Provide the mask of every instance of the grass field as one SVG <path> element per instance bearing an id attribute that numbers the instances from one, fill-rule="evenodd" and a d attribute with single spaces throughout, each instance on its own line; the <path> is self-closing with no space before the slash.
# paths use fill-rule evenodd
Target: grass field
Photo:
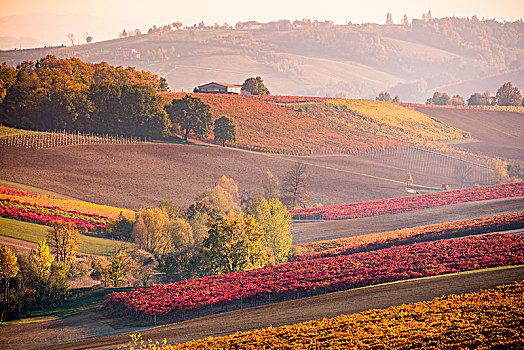
<path id="1" fill-rule="evenodd" d="M 37 133 L 35 131 L 31 131 L 18 129 L 0 125 L 0 138 L 5 137 L 20 135 L 24 135 Z"/>
<path id="2" fill-rule="evenodd" d="M 45 239 L 48 228 L 49 227 L 41 225 L 4 218 L 0 218 L 0 236 L 10 237 L 33 243 L 39 243 Z M 82 243 L 79 247 L 80 253 L 109 256 L 114 253 L 117 249 L 122 247 L 131 249 L 136 247 L 131 243 L 102 238 L 83 235 L 81 233 L 80 238 Z"/>

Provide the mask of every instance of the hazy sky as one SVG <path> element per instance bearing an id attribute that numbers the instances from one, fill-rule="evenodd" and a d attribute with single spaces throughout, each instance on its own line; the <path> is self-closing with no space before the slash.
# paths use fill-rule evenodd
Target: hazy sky
<path id="1" fill-rule="evenodd" d="M 220 1 L 216 0 L 171 1 L 157 0 L 17 0 L 0 0 L 0 16 L 42 13 L 71 14 L 88 14 L 118 20 L 132 20 L 143 26 L 168 23 L 178 20 L 187 25 L 204 21 L 207 25 L 216 22 L 233 24 L 238 21 L 257 20 L 264 22 L 281 19 L 299 19 L 306 18 L 322 20 L 329 19 L 340 25 L 347 19 L 355 24 L 367 22 L 384 23 L 388 12 L 392 12 L 395 23 L 399 22 L 402 15 L 407 12 L 409 19 L 418 18 L 430 9 L 434 17 L 459 16 L 468 16 L 477 15 L 477 17 L 495 18 L 500 21 L 512 21 L 524 16 L 524 0 L 441 0 L 437 1 L 431 0 L 361 0 L 357 1 L 341 0 L 267 0 L 263 1 L 233 0 Z"/>

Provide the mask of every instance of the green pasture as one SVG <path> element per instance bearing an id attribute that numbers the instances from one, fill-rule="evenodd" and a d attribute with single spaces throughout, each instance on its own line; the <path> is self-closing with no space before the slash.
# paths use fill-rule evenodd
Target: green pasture
<path id="1" fill-rule="evenodd" d="M 14 219 L 0 218 L 0 236 L 4 236 L 22 240 L 27 242 L 38 243 L 45 239 L 48 228 L 47 226 L 15 220 Z M 105 238 L 94 237 L 81 234 L 80 237 L 82 244 L 78 247 L 81 253 L 106 256 L 111 256 L 118 248 L 129 249 L 133 249 L 137 246 L 133 243 L 118 241 Z"/>

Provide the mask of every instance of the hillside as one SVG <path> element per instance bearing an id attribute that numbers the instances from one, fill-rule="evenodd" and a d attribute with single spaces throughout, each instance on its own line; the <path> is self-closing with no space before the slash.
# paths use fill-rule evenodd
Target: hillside
<path id="1" fill-rule="evenodd" d="M 418 106 L 414 109 L 423 113 L 441 122 L 461 129 L 470 133 L 472 138 L 479 142 L 454 143 L 453 147 L 493 157 L 498 157 L 524 161 L 524 140 L 522 136 L 524 132 L 523 114 L 515 112 L 464 109 L 433 107 Z"/>
<path id="2" fill-rule="evenodd" d="M 238 182 L 240 191 L 254 195 L 262 193 L 262 181 L 268 169 L 282 179 L 296 161 L 303 161 L 307 164 L 310 190 L 314 202 L 325 204 L 343 203 L 406 195 L 404 179 L 406 175 L 406 169 L 355 156 L 333 156 L 295 157 L 256 153 L 237 149 L 195 145 L 151 144 L 114 145 L 76 145 L 37 150 L 11 147 L 0 145 L 0 179 L 46 189 L 94 203 L 103 204 L 132 209 L 153 205 L 166 200 L 173 200 L 178 205 L 190 205 L 197 194 L 215 185 L 218 178 L 224 174 Z M 415 184 L 440 188 L 442 183 L 456 183 L 455 177 L 434 174 L 421 168 L 413 172 Z"/>
<path id="3" fill-rule="evenodd" d="M 232 117 L 238 125 L 237 147 L 280 153 L 308 155 L 313 154 L 347 153 L 351 154 L 397 148 L 406 144 L 426 146 L 434 145 L 434 141 L 451 141 L 458 142 L 469 138 L 469 134 L 458 129 L 436 121 L 422 113 L 394 104 L 372 100 L 322 99 L 313 101 L 294 103 L 281 103 L 281 97 L 256 98 L 247 96 L 207 94 L 193 94 L 210 106 L 214 119 L 224 115 Z M 182 98 L 185 94 L 162 94 L 166 103 L 175 98 Z M 289 97 L 287 99 L 300 101 L 301 97 Z"/>
<path id="4" fill-rule="evenodd" d="M 111 64 L 138 67 L 166 77 L 172 89 L 190 91 L 196 86 L 211 81 L 222 81 L 240 83 L 249 76 L 262 75 L 272 94 L 332 96 L 341 94 L 349 97 L 374 98 L 380 91 L 388 90 L 403 100 L 423 102 L 437 88 L 456 83 L 515 69 L 524 59 L 522 22 L 499 23 L 492 20 L 483 21 L 461 18 L 436 18 L 429 21 L 413 20 L 410 26 L 365 24 L 334 25 L 329 22 L 307 22 L 295 24 L 285 20 L 268 24 L 261 30 L 213 28 L 169 31 L 158 31 L 147 34 L 71 47 L 54 47 L 0 52 L 0 61 L 15 65 L 26 59 L 36 60 L 48 54 L 64 57 L 75 56 L 89 62 L 107 61 Z M 487 79 L 488 85 L 481 85 L 494 93 L 498 87 L 498 81 Z M 477 90 L 478 86 L 471 86 L 475 91 L 462 93 L 466 97 Z M 484 43 L 478 46 L 479 39 Z"/>

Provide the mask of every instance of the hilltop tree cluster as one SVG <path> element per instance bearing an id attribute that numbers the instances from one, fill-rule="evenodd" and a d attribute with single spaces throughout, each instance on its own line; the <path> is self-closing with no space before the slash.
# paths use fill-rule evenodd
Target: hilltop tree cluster
<path id="1" fill-rule="evenodd" d="M 511 82 L 506 82 L 497 91 L 496 96 L 491 96 L 488 90 L 482 94 L 477 92 L 471 95 L 467 100 L 467 105 L 488 105 L 511 106 L 519 106 L 524 105 L 524 101 L 518 88 L 513 86 Z M 435 92 L 432 97 L 427 100 L 425 104 L 444 105 L 465 105 L 464 99 L 459 95 L 455 95 L 451 99 L 447 93 Z"/>
<path id="2" fill-rule="evenodd" d="M 213 117 L 210 111 L 210 106 L 206 104 L 200 98 L 187 95 L 180 99 L 175 99 L 169 104 L 164 107 L 170 119 L 173 132 L 180 131 L 183 138 L 186 143 L 191 132 L 197 137 L 203 138 L 208 137 L 212 129 L 214 134 L 214 140 L 225 146 L 226 142 L 234 143 L 236 140 L 237 130 L 235 121 L 230 116 L 221 116 L 213 122 Z"/>
<path id="3" fill-rule="evenodd" d="M 9 126 L 28 129 L 60 129 L 139 136 L 160 137 L 169 124 L 167 116 L 157 92 L 169 90 L 165 79 L 144 71 L 138 71 L 133 68 L 113 67 L 104 62 L 97 64 L 85 63 L 76 58 L 61 59 L 50 55 L 36 62 L 24 61 L 15 68 L 3 64 L 0 68 L 0 122 Z"/>

